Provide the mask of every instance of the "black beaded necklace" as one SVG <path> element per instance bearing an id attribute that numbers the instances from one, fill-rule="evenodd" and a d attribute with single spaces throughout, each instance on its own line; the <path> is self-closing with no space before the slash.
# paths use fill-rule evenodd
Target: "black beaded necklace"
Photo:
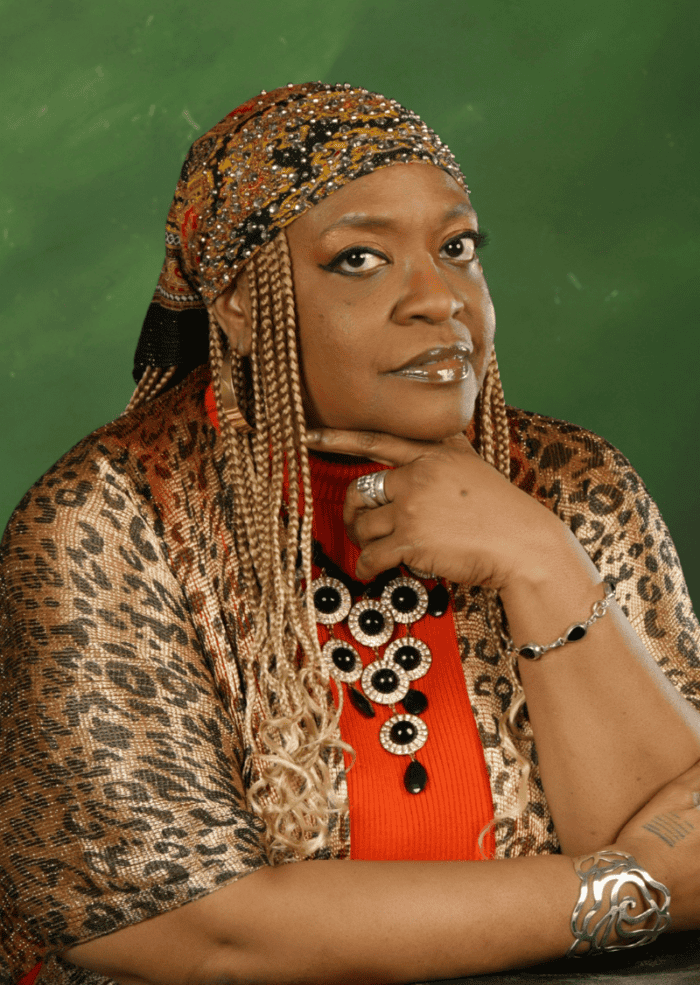
<path id="1" fill-rule="evenodd" d="M 374 718 L 376 713 L 372 703 L 391 706 L 393 714 L 380 729 L 380 742 L 385 750 L 395 755 L 409 755 L 410 760 L 404 775 L 404 786 L 409 793 L 417 794 L 423 791 L 428 781 L 427 770 L 414 755 L 428 740 L 428 727 L 420 717 L 429 704 L 425 693 L 410 685 L 428 673 L 433 657 L 427 644 L 410 635 L 410 625 L 428 614 L 439 618 L 447 612 L 449 595 L 444 584 L 438 583 L 429 590 L 416 577 L 407 577 L 399 566 L 384 572 L 368 585 L 351 578 L 326 555 L 318 541 L 313 541 L 313 561 L 323 574 L 309 587 L 317 621 L 329 627 L 331 637 L 322 649 L 330 674 L 340 685 L 344 684 L 352 705 L 363 717 Z M 355 640 L 373 649 L 376 658 L 365 667 L 357 650 L 345 641 L 334 636 L 332 627 L 347 618 L 350 632 Z M 397 624 L 407 626 L 407 634 L 391 640 Z M 378 648 L 385 645 L 384 654 Z"/>

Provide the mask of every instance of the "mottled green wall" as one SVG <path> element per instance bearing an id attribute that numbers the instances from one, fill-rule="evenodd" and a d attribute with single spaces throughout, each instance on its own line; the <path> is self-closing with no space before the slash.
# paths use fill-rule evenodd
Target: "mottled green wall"
<path id="1" fill-rule="evenodd" d="M 184 4 L 181 0 L 20 0 L 2 3 L 2 182 L 0 186 L 0 383 L 0 527 L 27 486 L 82 435 L 119 413 L 131 393 L 131 353 L 162 262 L 164 220 L 182 160 L 191 141 L 249 95 L 294 80 L 352 81 L 391 95 L 418 111 L 451 145 L 471 182 L 474 202 L 493 240 L 483 258 L 499 318 L 499 354 L 509 402 L 580 423 L 602 433 L 626 453 L 645 479 L 672 529 L 696 600 L 700 591 L 698 333 L 698 108 L 696 98 L 699 18 L 696 0 L 564 3 L 559 0 L 437 0 L 285 0 L 218 0 Z"/>

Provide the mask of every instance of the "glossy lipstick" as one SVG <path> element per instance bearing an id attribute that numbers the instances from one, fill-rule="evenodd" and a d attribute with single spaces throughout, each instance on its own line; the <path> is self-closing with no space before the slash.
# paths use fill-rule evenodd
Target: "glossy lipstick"
<path id="1" fill-rule="evenodd" d="M 469 356 L 473 351 L 471 346 L 466 343 L 459 343 L 452 346 L 435 348 L 426 351 L 398 369 L 393 371 L 389 375 L 401 377 L 423 382 L 434 383 L 453 383 L 465 380 L 470 372 Z"/>

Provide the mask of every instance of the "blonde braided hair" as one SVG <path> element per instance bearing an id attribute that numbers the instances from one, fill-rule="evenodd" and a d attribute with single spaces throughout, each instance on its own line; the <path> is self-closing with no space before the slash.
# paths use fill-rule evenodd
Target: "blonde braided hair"
<path id="1" fill-rule="evenodd" d="M 477 436 L 477 451 L 486 462 L 496 468 L 510 481 L 510 438 L 505 399 L 494 348 L 491 356 L 477 402 L 478 431 Z M 480 850 L 484 856 L 484 837 L 497 823 L 510 821 L 517 825 L 521 820 L 528 803 L 528 786 L 532 765 L 532 761 L 519 750 L 517 743 L 520 738 L 517 719 L 525 703 L 525 694 L 516 671 L 514 689 L 509 705 L 499 717 L 498 727 L 505 753 L 514 758 L 520 772 L 520 779 L 517 803 L 513 813 L 496 814 L 492 820 L 480 833 L 478 841 Z M 509 638 L 505 616 L 499 594 L 493 589 L 482 588 L 486 603 L 486 621 L 498 648 L 503 652 L 507 649 Z"/>
<path id="2" fill-rule="evenodd" d="M 243 668 L 247 695 L 243 742 L 249 749 L 254 780 L 248 791 L 250 806 L 265 822 L 270 862 L 283 862 L 292 853 L 308 857 L 326 847 L 331 818 L 347 809 L 343 790 L 333 788 L 332 769 L 342 763 L 342 750 L 353 751 L 336 737 L 341 708 L 333 705 L 314 618 L 304 604 L 299 581 L 311 584 L 313 507 L 308 453 L 303 439 L 306 428 L 302 399 L 293 278 L 287 237 L 283 230 L 253 256 L 245 267 L 251 303 L 253 341 L 248 370 L 237 352 L 229 352 L 232 384 L 239 407 L 253 429 L 236 428 L 229 422 L 222 397 L 222 377 L 226 345 L 224 334 L 210 308 L 210 360 L 213 388 L 226 456 L 226 466 L 233 495 L 233 530 L 244 601 L 253 629 L 252 657 Z M 508 479 L 510 466 L 508 417 L 496 357 L 493 351 L 477 403 L 477 452 Z M 522 773 L 518 811 L 525 809 L 530 762 L 517 749 L 516 719 L 525 700 L 521 686 L 499 723 L 506 751 L 515 757 Z M 484 588 L 487 624 L 501 650 L 507 637 L 500 597 L 495 590 Z M 150 399 L 166 385 L 165 374 L 149 366 L 147 383 L 140 382 L 129 405 L 129 410 Z M 284 498 L 284 465 L 288 469 L 288 505 Z M 480 835 L 480 846 L 489 827 L 511 815 L 498 816 Z"/>

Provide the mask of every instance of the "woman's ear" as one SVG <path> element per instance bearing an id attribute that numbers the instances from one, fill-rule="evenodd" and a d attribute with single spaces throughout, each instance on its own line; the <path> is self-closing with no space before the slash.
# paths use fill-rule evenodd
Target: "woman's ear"
<path id="1" fill-rule="evenodd" d="M 215 299 L 209 307 L 214 313 L 219 324 L 227 337 L 230 349 L 236 352 L 241 356 L 249 356 L 252 345 L 252 321 L 250 297 L 247 276 L 244 270 L 239 275 L 233 285 Z"/>

